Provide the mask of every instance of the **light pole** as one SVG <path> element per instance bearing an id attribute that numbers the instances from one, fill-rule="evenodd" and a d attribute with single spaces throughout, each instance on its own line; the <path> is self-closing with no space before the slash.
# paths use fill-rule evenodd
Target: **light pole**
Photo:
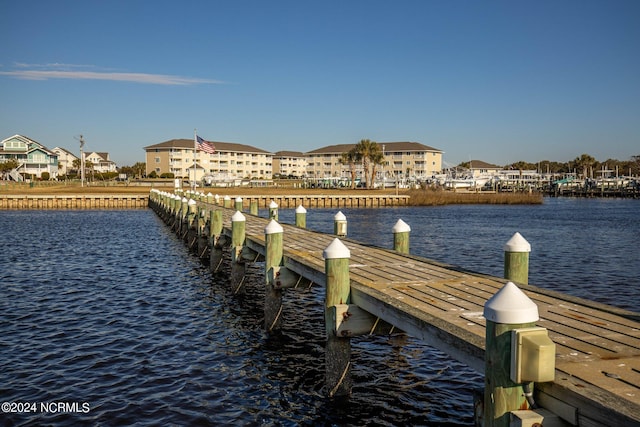
<path id="1" fill-rule="evenodd" d="M 386 187 L 386 183 L 385 164 L 386 162 L 385 157 L 385 144 L 383 144 L 382 147 L 383 156 L 382 171 L 383 179 L 382 177 L 383 185 L 383 191 Z"/>
<path id="2" fill-rule="evenodd" d="M 80 135 L 80 140 L 79 138 L 80 144 L 80 157 L 81 177 L 81 187 L 85 186 L 84 185 L 85 177 L 85 160 L 83 152 L 84 142 L 83 135 Z"/>

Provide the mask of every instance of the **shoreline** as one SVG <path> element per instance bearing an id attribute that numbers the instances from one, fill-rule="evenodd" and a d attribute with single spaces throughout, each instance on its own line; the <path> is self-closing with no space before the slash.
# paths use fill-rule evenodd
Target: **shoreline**
<path id="1" fill-rule="evenodd" d="M 407 206 L 438 206 L 452 204 L 543 204 L 543 197 L 542 193 L 506 193 L 432 190 L 386 189 L 307 189 L 279 186 L 281 187 L 208 187 L 198 188 L 199 192 L 221 196 L 240 197 L 281 197 L 285 196 L 298 197 L 333 197 L 348 198 L 408 196 Z M 43 184 L 32 186 L 25 184 L 0 184 L 0 199 L 10 197 L 46 197 L 65 196 L 90 197 L 97 196 L 112 197 L 148 195 L 152 189 L 169 192 L 174 192 L 173 186 L 146 186 L 117 184 L 119 185 L 95 185 L 82 187 L 77 184 Z M 188 187 L 182 191 L 189 191 Z"/>

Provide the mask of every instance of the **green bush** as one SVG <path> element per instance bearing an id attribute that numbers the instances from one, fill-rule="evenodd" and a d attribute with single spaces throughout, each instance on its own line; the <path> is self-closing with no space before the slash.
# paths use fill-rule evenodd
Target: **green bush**
<path id="1" fill-rule="evenodd" d="M 169 173 L 162 173 L 160 176 L 160 178 L 173 178 L 175 177 L 174 173 L 173 173 L 167 172 Z"/>
<path id="2" fill-rule="evenodd" d="M 48 181 L 50 178 L 50 173 L 48 172 L 42 172 L 41 175 L 41 180 L 46 181 Z"/>

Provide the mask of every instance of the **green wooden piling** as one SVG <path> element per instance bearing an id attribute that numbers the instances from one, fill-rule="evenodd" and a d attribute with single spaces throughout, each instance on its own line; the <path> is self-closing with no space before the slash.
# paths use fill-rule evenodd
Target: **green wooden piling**
<path id="1" fill-rule="evenodd" d="M 350 355 L 351 351 L 351 343 L 349 338 L 339 337 L 335 335 L 335 325 L 330 308 L 338 304 L 348 304 L 350 300 L 350 287 L 349 268 L 350 250 L 337 238 L 324 250 L 326 285 L 325 308 L 325 325 L 327 337 L 325 357 L 325 380 L 329 397 L 350 395 L 352 385 Z"/>
<path id="2" fill-rule="evenodd" d="M 504 278 L 517 283 L 528 284 L 529 256 L 531 249 L 530 244 L 523 238 L 521 234 L 516 232 L 504 246 Z"/>
<path id="3" fill-rule="evenodd" d="M 265 303 L 264 309 L 265 315 L 265 320 L 264 327 L 267 332 L 280 329 L 282 325 L 282 289 L 274 287 L 268 278 L 276 276 L 270 270 L 280 267 L 283 262 L 283 228 L 273 218 L 265 228 L 265 276 L 266 280 Z"/>
<path id="4" fill-rule="evenodd" d="M 306 218 L 307 210 L 301 205 L 300 205 L 296 208 L 295 213 L 295 225 L 298 227 L 302 228 L 306 228 Z"/>
<path id="5" fill-rule="evenodd" d="M 278 205 L 275 201 L 271 201 L 270 205 L 269 206 L 269 218 L 274 220 L 277 221 L 278 221 Z"/>
<path id="6" fill-rule="evenodd" d="M 394 250 L 401 253 L 405 254 L 409 254 L 410 248 L 410 233 L 411 229 L 409 225 L 405 223 L 402 219 L 399 219 L 394 226 L 392 230 L 394 237 Z"/>
<path id="7" fill-rule="evenodd" d="M 243 210 L 243 200 L 241 197 L 237 197 L 235 200 L 235 207 L 236 211 L 238 211 L 242 212 Z"/>
<path id="8" fill-rule="evenodd" d="M 334 217 L 334 235 L 341 237 L 347 237 L 347 222 L 346 217 L 340 210 Z"/>
<path id="9" fill-rule="evenodd" d="M 250 203 L 250 214 L 257 216 L 259 212 L 258 201 L 256 200 L 251 200 Z"/>
<path id="10" fill-rule="evenodd" d="M 223 206 L 226 208 L 231 208 L 231 198 L 227 195 L 225 195 L 223 201 Z"/>
<path id="11" fill-rule="evenodd" d="M 240 211 L 236 211 L 232 217 L 231 260 L 231 283 L 234 294 L 239 294 L 244 292 L 245 265 L 242 256 L 242 251 L 245 242 L 246 218 Z"/>
<path id="12" fill-rule="evenodd" d="M 484 427 L 510 427 L 510 411 L 529 409 L 529 405 L 524 395 L 524 391 L 521 384 L 516 384 L 511 379 L 511 330 L 535 326 L 535 322 L 539 319 L 537 307 L 513 282 L 509 282 L 488 300 L 484 307 L 484 316 L 486 320 L 485 381 L 484 404 Z"/>
<path id="13" fill-rule="evenodd" d="M 209 244 L 210 248 L 210 268 L 213 273 L 218 272 L 222 263 L 223 257 L 223 253 L 220 240 L 223 227 L 223 222 L 222 211 L 218 208 L 210 212 Z"/>

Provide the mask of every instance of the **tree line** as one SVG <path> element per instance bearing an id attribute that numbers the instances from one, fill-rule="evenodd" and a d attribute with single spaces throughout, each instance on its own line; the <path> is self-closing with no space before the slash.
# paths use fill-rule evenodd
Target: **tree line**
<path id="1" fill-rule="evenodd" d="M 602 162 L 597 160 L 592 156 L 588 154 L 583 154 L 567 162 L 558 162 L 546 160 L 540 161 L 536 163 L 531 163 L 523 161 L 519 161 L 505 166 L 504 169 L 515 170 L 536 170 L 542 173 L 552 173 L 556 174 L 571 173 L 575 173 L 579 176 L 585 178 L 594 178 L 597 171 L 606 170 L 623 175 L 640 176 L 640 155 L 631 156 L 629 160 L 623 161 L 615 159 L 608 159 Z M 470 166 L 469 162 L 463 162 L 458 166 L 467 168 Z"/>

